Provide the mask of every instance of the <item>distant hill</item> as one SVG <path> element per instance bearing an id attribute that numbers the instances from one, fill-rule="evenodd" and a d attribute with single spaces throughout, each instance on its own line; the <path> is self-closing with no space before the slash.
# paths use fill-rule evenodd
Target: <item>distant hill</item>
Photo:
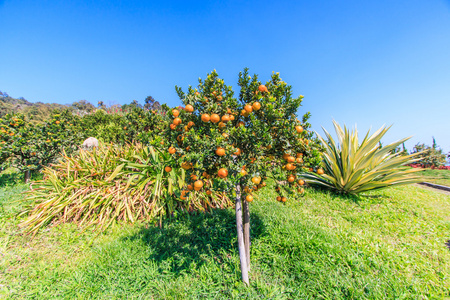
<path id="1" fill-rule="evenodd" d="M 40 102 L 32 103 L 22 97 L 18 98 L 14 98 L 10 96 L 5 92 L 0 92 L 0 118 L 9 113 L 22 113 L 33 123 L 39 123 L 45 121 L 50 116 L 52 111 L 56 109 L 61 110 L 68 109 L 74 114 L 81 116 L 88 114 L 95 110 L 97 108 L 92 104 L 85 100 L 81 100 L 68 105 L 53 103 L 44 103 Z M 149 110 L 153 109 L 157 110 L 161 109 L 161 104 L 149 95 L 144 101 L 144 105 L 139 104 L 137 100 L 132 100 L 130 104 L 119 105 L 115 105 L 108 107 L 101 101 L 98 102 L 98 109 L 102 109 L 110 113 L 113 113 L 120 110 L 125 112 L 134 107 L 144 108 Z"/>

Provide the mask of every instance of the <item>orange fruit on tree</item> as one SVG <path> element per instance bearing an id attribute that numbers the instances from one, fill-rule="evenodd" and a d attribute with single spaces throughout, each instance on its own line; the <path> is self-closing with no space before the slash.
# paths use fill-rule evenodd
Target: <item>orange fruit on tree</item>
<path id="1" fill-rule="evenodd" d="M 216 154 L 216 155 L 220 156 L 224 156 L 225 154 L 225 149 L 221 147 L 218 147 L 215 152 Z"/>
<path id="2" fill-rule="evenodd" d="M 60 124 L 60 121 L 57 120 L 55 123 L 58 124 Z"/>
<path id="3" fill-rule="evenodd" d="M 304 160 L 300 157 L 296 158 L 296 160 L 297 163 L 302 163 L 303 161 Z"/>
<path id="4" fill-rule="evenodd" d="M 300 179 L 298 182 L 299 185 L 304 185 L 305 184 L 304 180 Z"/>
<path id="5" fill-rule="evenodd" d="M 218 176 L 223 179 L 224 178 L 226 178 L 228 174 L 228 170 L 224 168 L 222 168 L 218 170 Z"/>
<path id="6" fill-rule="evenodd" d="M 225 123 L 229 121 L 230 121 L 230 116 L 228 115 L 223 115 L 221 119 L 223 123 L 224 121 Z"/>
<path id="7" fill-rule="evenodd" d="M 287 179 L 289 183 L 290 182 L 294 182 L 295 180 L 295 176 L 291 174 L 292 175 L 289 175 Z"/>
<path id="8" fill-rule="evenodd" d="M 281 196 L 277 196 L 276 199 L 277 201 L 281 201 L 282 197 Z"/>
<path id="9" fill-rule="evenodd" d="M 195 125 L 193 121 L 189 121 L 187 125 L 189 127 L 191 127 Z"/>
<path id="10" fill-rule="evenodd" d="M 247 195 L 245 199 L 246 199 L 247 202 L 252 202 L 253 200 L 253 196 L 249 194 L 250 195 Z"/>
<path id="11" fill-rule="evenodd" d="M 194 182 L 194 190 L 199 191 L 203 186 L 203 182 L 202 180 L 198 180 Z"/>
<path id="12" fill-rule="evenodd" d="M 237 148 L 236 152 L 233 153 L 233 154 L 238 156 L 239 155 L 242 153 L 240 148 Z"/>
<path id="13" fill-rule="evenodd" d="M 256 185 L 260 183 L 261 179 L 261 177 L 259 176 L 255 176 L 257 177 L 253 177 L 251 180 L 255 185 L 256 183 Z"/>
<path id="14" fill-rule="evenodd" d="M 169 146 L 168 152 L 171 154 L 175 154 L 176 153 L 176 149 L 175 148 L 171 146 L 170 148 Z"/>
<path id="15" fill-rule="evenodd" d="M 182 191 L 181 192 L 180 199 L 182 200 L 186 200 L 187 199 L 186 195 L 189 191 L 184 190 Z"/>
<path id="16" fill-rule="evenodd" d="M 298 125 L 296 126 L 295 127 L 295 128 L 298 134 L 299 133 L 303 132 L 303 127 L 299 125 Z"/>
<path id="17" fill-rule="evenodd" d="M 242 121 L 241 121 L 235 126 L 238 127 L 243 126 L 246 124 Z"/>
<path id="18" fill-rule="evenodd" d="M 289 163 L 285 165 L 285 168 L 290 171 L 295 169 L 295 166 L 291 163 Z"/>
<path id="19" fill-rule="evenodd" d="M 170 124 L 170 128 L 171 130 L 175 130 L 177 126 L 178 125 L 173 124 Z"/>
<path id="20" fill-rule="evenodd" d="M 217 100 L 220 101 L 224 100 L 223 99 L 223 98 L 220 94 L 218 97 L 217 95 Z"/>
<path id="21" fill-rule="evenodd" d="M 226 124 L 223 122 L 219 122 L 219 124 L 218 125 L 220 129 L 222 129 L 226 127 Z"/>
<path id="22" fill-rule="evenodd" d="M 211 190 L 207 190 L 206 193 L 207 195 L 211 195 L 212 193 L 212 191 Z"/>
<path id="23" fill-rule="evenodd" d="M 258 102 L 254 102 L 252 105 L 253 110 L 257 111 L 261 108 L 261 104 Z"/>
<path id="24" fill-rule="evenodd" d="M 304 188 L 299 188 L 298 191 L 301 195 L 302 194 L 305 192 Z"/>
<path id="25" fill-rule="evenodd" d="M 193 187 L 190 183 L 189 185 L 188 183 L 187 188 L 189 191 L 193 190 Z"/>
<path id="26" fill-rule="evenodd" d="M 173 108 L 172 113 L 174 117 L 178 117 L 180 112 L 176 109 L 174 109 Z"/>
<path id="27" fill-rule="evenodd" d="M 173 120 L 173 124 L 178 125 L 179 125 L 183 122 L 182 121 L 181 119 L 177 117 L 178 118 L 176 118 Z"/>
<path id="28" fill-rule="evenodd" d="M 286 202 L 287 200 L 287 198 L 285 197 L 281 197 L 281 202 Z"/>
<path id="29" fill-rule="evenodd" d="M 322 175 L 324 174 L 324 170 L 321 168 L 320 167 L 317 171 L 317 174 Z"/>
<path id="30" fill-rule="evenodd" d="M 207 114 L 202 114 L 201 119 L 202 121 L 206 123 L 210 121 L 210 116 Z"/>
<path id="31" fill-rule="evenodd" d="M 266 86 L 264 85 L 260 85 L 258 88 L 259 91 L 262 92 L 268 92 L 268 90 Z"/>
<path id="32" fill-rule="evenodd" d="M 211 122 L 214 123 L 218 123 L 220 120 L 220 116 L 217 114 L 212 114 L 210 120 L 211 118 Z"/>
<path id="33" fill-rule="evenodd" d="M 293 156 L 289 156 L 286 158 L 287 162 L 291 163 L 295 162 L 295 158 Z"/>
<path id="34" fill-rule="evenodd" d="M 192 105 L 188 104 L 187 106 L 186 104 L 185 111 L 191 113 L 194 111 L 194 107 Z"/>
<path id="35" fill-rule="evenodd" d="M 242 176 L 246 176 L 248 173 L 245 169 L 241 169 L 240 173 Z"/>
<path id="36" fill-rule="evenodd" d="M 230 120 L 232 121 L 236 120 L 235 119 L 234 115 L 230 115 Z"/>
<path id="37" fill-rule="evenodd" d="M 248 104 L 244 106 L 244 110 L 248 113 L 251 113 L 253 110 L 252 106 Z"/>
<path id="38" fill-rule="evenodd" d="M 172 168 L 170 166 L 166 166 L 165 169 L 166 172 L 171 172 Z"/>

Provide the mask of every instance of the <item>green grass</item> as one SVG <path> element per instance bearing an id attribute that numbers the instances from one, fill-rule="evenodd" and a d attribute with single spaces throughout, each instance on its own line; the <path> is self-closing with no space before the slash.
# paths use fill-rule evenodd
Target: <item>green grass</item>
<path id="1" fill-rule="evenodd" d="M 450 170 L 446 170 L 428 169 L 424 169 L 426 170 L 420 172 L 419 174 L 422 174 L 424 178 L 424 181 L 441 185 L 448 186 L 450 187 Z"/>
<path id="2" fill-rule="evenodd" d="M 80 234 L 75 225 L 64 225 L 45 230 L 32 240 L 28 237 L 19 235 L 16 226 L 17 220 L 9 218 L 20 209 L 20 202 L 11 203 L 22 198 L 19 192 L 28 189 L 24 183 L 0 187 L 0 298 L 23 299 L 209 299 L 387 299 L 416 299 L 450 297 L 450 252 L 445 244 L 450 238 L 450 196 L 413 186 L 399 187 L 371 194 L 367 197 L 344 197 L 321 191 L 308 190 L 305 197 L 290 198 L 286 204 L 275 202 L 272 190 L 265 188 L 251 205 L 252 237 L 250 287 L 245 287 L 240 281 L 239 258 L 237 251 L 234 214 L 233 210 L 217 210 L 210 214 L 195 214 L 164 221 L 162 229 L 151 224 L 118 225 L 93 240 L 94 232 Z"/>

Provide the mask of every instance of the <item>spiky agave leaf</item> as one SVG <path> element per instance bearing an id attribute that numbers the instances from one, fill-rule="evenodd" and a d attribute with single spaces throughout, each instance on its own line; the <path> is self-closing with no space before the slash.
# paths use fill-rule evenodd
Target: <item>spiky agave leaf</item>
<path id="1" fill-rule="evenodd" d="M 326 173 L 322 175 L 311 173 L 302 174 L 308 183 L 317 185 L 336 190 L 343 193 L 356 194 L 363 192 L 384 188 L 391 186 L 420 182 L 420 176 L 414 174 L 417 170 L 409 168 L 406 165 L 417 161 L 417 153 L 405 156 L 393 151 L 393 150 L 411 137 L 405 138 L 391 144 L 381 147 L 379 143 L 390 127 L 383 127 L 372 134 L 368 132 L 360 143 L 359 143 L 357 130 L 350 132 L 346 125 L 343 129 L 336 121 L 333 121 L 338 143 L 333 138 L 324 128 L 326 140 L 317 134 L 319 140 L 322 144 L 325 150 L 323 154 L 323 167 Z"/>

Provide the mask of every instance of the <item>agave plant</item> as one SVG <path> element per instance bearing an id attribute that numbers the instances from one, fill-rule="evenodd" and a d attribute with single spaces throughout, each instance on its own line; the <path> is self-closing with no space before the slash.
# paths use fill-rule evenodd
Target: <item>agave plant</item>
<path id="1" fill-rule="evenodd" d="M 380 189 L 392 186 L 420 182 L 420 176 L 414 174 L 417 170 L 411 168 L 406 165 L 417 161 L 417 154 L 405 155 L 394 150 L 411 137 L 405 138 L 391 144 L 382 147 L 380 141 L 390 127 L 382 127 L 370 136 L 370 130 L 359 144 L 357 129 L 351 132 L 346 127 L 342 128 L 337 122 L 333 121 L 334 126 L 338 140 L 338 144 L 327 131 L 323 129 L 328 140 L 326 141 L 317 133 L 318 138 L 324 147 L 323 160 L 322 164 L 325 171 L 323 175 L 312 173 L 302 174 L 308 183 L 326 187 L 343 193 L 356 194 L 367 191 Z"/>

